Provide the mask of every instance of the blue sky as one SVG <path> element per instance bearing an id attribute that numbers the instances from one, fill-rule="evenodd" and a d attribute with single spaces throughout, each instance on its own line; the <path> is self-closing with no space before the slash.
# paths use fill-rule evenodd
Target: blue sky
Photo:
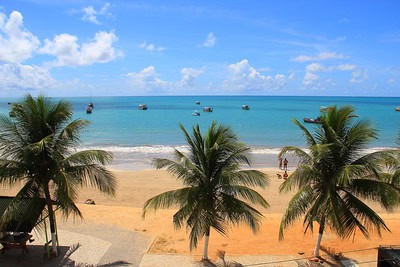
<path id="1" fill-rule="evenodd" d="M 52 96 L 153 95 L 301 95 L 399 96 L 400 74 L 400 38 L 399 1 L 183 1 L 87 1 L 73 0 L 67 1 L 39 0 L 23 1 L 0 1 L 0 96 L 20 96 L 29 92 L 33 94 L 42 93 Z"/>

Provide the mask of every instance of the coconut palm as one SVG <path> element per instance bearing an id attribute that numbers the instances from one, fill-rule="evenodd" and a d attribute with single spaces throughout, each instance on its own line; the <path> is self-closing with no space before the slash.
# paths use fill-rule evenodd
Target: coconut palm
<path id="1" fill-rule="evenodd" d="M 340 108 L 334 108 L 321 118 L 322 122 L 321 126 L 315 129 L 314 134 L 310 133 L 305 127 L 296 120 L 293 121 L 303 132 L 306 138 L 309 151 L 305 151 L 297 147 L 288 146 L 283 148 L 280 153 L 280 157 L 287 153 L 297 156 L 300 160 L 298 167 L 280 187 L 280 192 L 287 192 L 297 187 L 299 189 L 289 203 L 281 221 L 279 237 L 283 240 L 283 233 L 285 228 L 304 215 L 305 232 L 309 229 L 313 231 L 313 222 L 319 223 L 319 232 L 313 256 L 319 256 L 319 249 L 323 233 L 326 226 L 330 227 L 342 238 L 348 238 L 358 230 L 367 238 L 369 231 L 375 229 L 379 235 L 382 230 L 390 231 L 382 218 L 369 207 L 363 200 L 378 201 L 385 209 L 390 210 L 399 204 L 400 197 L 399 192 L 390 184 L 380 179 L 378 174 L 382 172 L 380 164 L 385 158 L 393 159 L 395 151 L 382 151 L 366 154 L 364 150 L 371 140 L 377 138 L 377 132 L 368 121 L 359 120 L 354 123 L 354 110 L 350 105 Z"/>
<path id="2" fill-rule="evenodd" d="M 145 204 L 143 210 L 143 217 L 149 209 L 168 208 L 175 205 L 179 210 L 174 214 L 173 219 L 174 226 L 179 230 L 186 222 L 186 227 L 190 232 L 190 250 L 197 247 L 198 240 L 205 236 L 203 260 L 208 260 L 208 243 L 211 227 L 223 235 L 227 235 L 227 231 L 230 224 L 235 225 L 245 223 L 255 232 L 259 229 L 260 221 L 262 214 L 249 204 L 258 204 L 265 208 L 269 206 L 265 199 L 258 193 L 249 187 L 257 186 L 263 188 L 267 185 L 268 180 L 263 173 L 255 170 L 240 170 L 240 164 L 251 165 L 246 154 L 248 148 L 238 141 L 237 137 L 230 128 L 213 122 L 206 135 L 202 135 L 199 125 L 195 126 L 191 135 L 180 125 L 189 146 L 189 151 L 187 155 L 175 149 L 174 160 L 166 159 L 155 159 L 154 164 L 157 169 L 165 168 L 186 186 L 183 188 L 166 192 L 149 199 Z"/>
<path id="3" fill-rule="evenodd" d="M 72 120 L 72 107 L 69 102 L 61 101 L 55 102 L 41 95 L 35 98 L 28 94 L 21 103 L 13 106 L 14 118 L 0 115 L 0 184 L 10 186 L 19 185 L 22 181 L 23 185 L 16 197 L 45 197 L 50 223 L 50 229 L 52 237 L 52 246 L 53 254 L 57 255 L 55 220 L 53 206 L 54 202 L 65 216 L 72 215 L 83 216 L 74 202 L 80 186 L 91 186 L 106 194 L 115 195 L 116 181 L 113 175 L 103 166 L 113 158 L 111 154 L 101 150 L 89 150 L 76 152 L 74 149 L 79 142 L 80 131 L 90 122 L 80 119 Z"/>

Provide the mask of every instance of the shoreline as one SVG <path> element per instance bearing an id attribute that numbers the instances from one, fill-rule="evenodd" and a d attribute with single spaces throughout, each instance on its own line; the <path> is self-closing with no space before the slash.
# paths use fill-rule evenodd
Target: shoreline
<path id="1" fill-rule="evenodd" d="M 147 170 L 154 170 L 152 163 L 153 158 L 165 158 L 172 159 L 172 153 L 176 149 L 184 153 L 188 152 L 187 146 L 180 145 L 178 146 L 146 145 L 144 146 L 134 146 L 132 147 L 116 146 L 105 147 L 101 146 L 83 146 L 77 151 L 89 149 L 101 149 L 113 153 L 114 157 L 113 161 L 106 167 L 116 170 L 130 170 L 134 171 Z M 252 168 L 257 169 L 274 168 L 278 168 L 278 155 L 282 148 L 269 148 L 261 146 L 259 147 L 250 147 L 249 158 L 250 156 L 251 166 L 244 165 L 241 167 L 247 169 Z M 289 160 L 288 168 L 292 170 L 296 168 L 299 160 L 296 157 L 289 155 L 284 156 Z M 388 149 L 397 149 L 394 147 L 372 147 L 365 150 L 365 154 Z M 308 149 L 302 148 L 306 151 Z"/>

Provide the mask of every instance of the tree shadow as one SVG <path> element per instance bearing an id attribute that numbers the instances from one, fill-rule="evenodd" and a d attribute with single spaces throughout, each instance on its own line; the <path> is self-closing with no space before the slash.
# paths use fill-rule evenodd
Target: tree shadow
<path id="1" fill-rule="evenodd" d="M 58 246 L 58 256 L 56 257 L 49 258 L 47 253 L 45 250 L 43 245 L 28 245 L 28 251 L 25 252 L 19 249 L 9 250 L 4 253 L 5 254 L 0 254 L 0 266 L 24 266 L 37 267 L 41 266 L 52 267 L 59 267 L 63 266 L 74 267 L 91 267 L 126 266 L 131 265 L 131 263 L 124 261 L 117 261 L 105 264 L 92 264 L 86 263 L 76 262 L 70 258 L 73 253 L 78 250 L 81 245 L 77 243 L 70 246 Z"/>

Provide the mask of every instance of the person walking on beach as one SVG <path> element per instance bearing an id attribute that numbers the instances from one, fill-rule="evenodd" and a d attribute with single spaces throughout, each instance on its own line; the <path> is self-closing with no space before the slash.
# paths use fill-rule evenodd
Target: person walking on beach
<path id="1" fill-rule="evenodd" d="M 288 171 L 287 170 L 288 160 L 285 158 L 283 162 L 284 166 L 284 170 Z"/>
<path id="2" fill-rule="evenodd" d="M 280 157 L 278 158 L 279 162 L 279 169 L 282 169 L 282 159 L 283 161 L 282 157 Z"/>

